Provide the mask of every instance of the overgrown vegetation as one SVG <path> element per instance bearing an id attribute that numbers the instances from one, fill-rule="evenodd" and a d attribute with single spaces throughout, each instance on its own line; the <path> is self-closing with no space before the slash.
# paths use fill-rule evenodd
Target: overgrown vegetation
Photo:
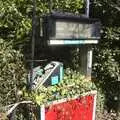
<path id="1" fill-rule="evenodd" d="M 105 105 L 104 107 L 111 113 L 114 111 L 118 113 L 119 113 L 120 109 L 120 92 L 119 94 L 120 88 L 120 84 L 119 80 L 120 72 L 120 22 L 119 24 L 120 18 L 120 11 L 119 9 L 120 5 L 119 0 L 114 1 L 112 0 L 95 0 L 93 6 L 92 16 L 95 16 L 101 19 L 103 26 L 102 34 L 101 39 L 99 45 L 94 51 L 94 71 L 96 74 L 96 79 L 95 83 L 99 89 L 100 87 L 101 89 L 101 90 L 105 96 L 105 101 L 104 99 Z M 111 117 L 111 119 L 115 119 L 115 117 Z M 107 116 L 105 112 L 105 116 L 103 117 Z M 102 119 L 104 118 L 100 118 L 98 119 Z M 118 119 L 117 116 L 116 119 Z M 111 116 L 110 114 L 109 116 Z M 106 118 L 107 120 L 107 117 Z"/>
<path id="2" fill-rule="evenodd" d="M 18 51 L 14 49 L 13 50 L 12 44 L 12 40 L 11 42 L 7 42 L 2 39 L 0 39 L 0 106 L 11 104 L 12 104 L 17 101 L 21 99 L 17 97 L 17 91 L 21 89 L 24 84 L 26 77 L 26 73 L 23 62 L 23 55 L 19 52 L 21 51 Z"/>
<path id="3" fill-rule="evenodd" d="M 104 91 L 108 88 L 108 89 L 112 88 L 108 85 L 112 84 L 111 85 L 115 83 L 118 79 L 120 74 L 120 25 L 119 21 L 120 19 L 118 16 L 120 15 L 119 6 L 120 5 L 118 0 L 117 1 L 109 0 L 106 1 L 104 0 L 100 1 L 95 1 L 93 9 L 93 16 L 96 16 L 101 19 L 103 26 L 102 35 L 101 40 L 99 44 L 95 50 L 95 54 L 94 59 L 96 63 L 94 65 L 94 71 L 95 69 L 97 79 L 103 84 L 101 85 L 105 85 L 107 86 Z M 116 90 L 116 91 L 117 92 L 119 90 Z M 117 88 L 117 86 L 115 87 Z"/>
<path id="4" fill-rule="evenodd" d="M 6 105 L 10 104 L 19 100 L 16 95 L 17 91 L 22 87 L 26 80 L 26 71 L 24 66 L 23 57 L 26 58 L 22 54 L 27 55 L 27 59 L 30 59 L 31 53 L 30 47 L 28 42 L 31 41 L 32 31 L 32 0 L 4 0 L 6 1 L 1 0 L 0 3 L 0 43 L 0 101 L 0 106 Z M 99 103 L 97 111 L 101 112 L 104 108 L 110 110 L 108 111 L 114 110 L 117 112 L 119 111 L 120 97 L 119 90 L 120 92 L 120 83 L 118 82 L 120 78 L 120 21 L 120 4 L 119 0 L 113 1 L 115 0 L 95 0 L 91 4 L 92 8 L 91 15 L 92 17 L 99 18 L 102 22 L 102 36 L 99 45 L 95 47 L 93 61 L 94 59 L 94 64 L 93 68 L 96 79 L 94 81 L 97 87 L 98 91 L 101 91 L 98 95 L 99 99 Z M 68 12 L 72 12 L 78 14 L 83 12 L 83 8 L 84 4 L 83 0 L 53 0 L 53 9 Z M 40 16 L 45 14 L 49 12 L 49 4 L 48 0 L 37 0 L 37 15 Z M 72 60 L 68 60 L 68 57 L 72 53 L 70 52 L 74 53 L 73 48 L 65 48 L 62 50 L 66 51 L 72 50 L 65 53 L 68 55 L 66 55 L 61 52 L 57 60 L 63 60 L 60 58 L 61 54 L 64 55 L 61 57 L 66 58 L 69 62 Z M 68 75 L 67 79 L 73 81 L 76 79 L 79 81 L 82 77 L 77 74 L 78 73 L 72 72 L 72 77 Z M 74 69 L 79 67 L 79 59 L 72 62 L 69 66 L 75 65 Z M 59 87 L 55 86 L 55 88 L 50 88 L 50 91 L 53 92 Z M 79 51 L 75 50 L 75 58 L 79 55 Z M 86 90 L 86 87 L 81 83 L 81 80 L 79 84 L 76 80 L 76 84 L 83 85 Z M 61 93 L 65 95 L 64 89 Z M 60 86 L 64 87 L 62 82 Z M 48 52 L 44 51 L 44 55 Z M 74 90 L 72 94 L 76 93 Z M 38 52 L 43 52 L 42 50 Z M 46 100 L 50 98 L 47 97 Z M 88 87 L 89 90 L 89 84 Z M 37 49 L 36 52 L 37 54 Z M 65 80 L 66 82 L 66 77 Z M 52 93 L 47 93 L 50 94 Z"/>
<path id="5" fill-rule="evenodd" d="M 68 68 L 69 69 L 66 69 L 65 73 L 64 78 L 58 85 L 52 86 L 51 86 L 47 88 L 43 86 L 42 86 L 38 89 L 34 91 L 30 94 L 28 92 L 28 96 L 31 95 L 31 97 L 27 97 L 29 98 L 27 99 L 32 98 L 33 102 L 34 100 L 36 104 L 42 105 L 43 103 L 46 104 L 48 103 L 46 102 L 50 102 L 54 100 L 57 100 L 65 98 L 72 98 L 76 96 L 79 96 L 84 93 L 94 90 L 96 90 L 96 88 L 95 84 L 94 84 L 90 81 L 85 78 L 86 77 L 80 74 L 80 73 L 76 71 L 76 72 Z"/>

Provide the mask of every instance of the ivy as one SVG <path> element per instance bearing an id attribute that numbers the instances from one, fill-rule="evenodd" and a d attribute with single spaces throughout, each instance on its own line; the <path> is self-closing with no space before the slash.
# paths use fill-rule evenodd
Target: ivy
<path id="1" fill-rule="evenodd" d="M 67 98 L 72 98 L 76 96 L 80 96 L 82 94 L 86 92 L 88 92 L 92 90 L 96 90 L 96 88 L 94 84 L 90 81 L 86 80 L 85 77 L 78 72 L 72 71 L 74 70 L 66 69 L 65 75 L 63 80 L 57 85 L 53 86 L 51 86 L 47 88 L 43 86 L 40 86 L 39 89 L 36 90 L 31 92 L 31 94 L 26 94 L 25 97 L 27 99 L 31 99 L 32 97 L 32 100 L 36 103 L 40 105 L 44 104 L 48 104 L 46 103 L 56 100 Z"/>

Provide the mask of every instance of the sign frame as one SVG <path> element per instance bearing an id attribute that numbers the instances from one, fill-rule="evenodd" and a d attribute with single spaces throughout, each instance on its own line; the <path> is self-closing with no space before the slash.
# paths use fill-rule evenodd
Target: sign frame
<path id="1" fill-rule="evenodd" d="M 71 99 L 66 98 L 54 101 L 47 103 L 47 105 L 41 105 L 40 108 L 40 120 L 46 120 L 45 113 L 46 115 L 45 109 L 46 107 L 58 104 L 71 101 L 72 100 L 73 100 L 83 97 L 87 96 L 94 95 L 93 108 L 92 119 L 90 120 L 95 120 L 96 104 L 97 95 L 97 91 L 96 90 L 92 90 L 94 91 L 87 92 L 79 96 L 75 96 L 74 98 L 69 98 Z"/>

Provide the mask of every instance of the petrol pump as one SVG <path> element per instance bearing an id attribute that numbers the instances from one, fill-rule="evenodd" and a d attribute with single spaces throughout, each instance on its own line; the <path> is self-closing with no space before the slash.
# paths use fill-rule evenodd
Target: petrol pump
<path id="1" fill-rule="evenodd" d="M 99 39 L 100 39 L 100 22 L 98 19 L 90 18 L 89 18 L 85 16 L 80 16 L 72 14 L 54 12 L 48 15 L 43 18 L 43 34 L 44 38 L 43 40 L 50 46 L 58 46 L 56 47 L 63 46 L 71 46 L 78 47 L 79 45 L 80 57 L 81 66 L 80 68 L 81 72 L 87 77 L 91 78 L 92 62 L 92 49 L 93 45 L 97 44 Z"/>
<path id="2" fill-rule="evenodd" d="M 85 16 L 80 16 L 69 13 L 51 12 L 53 13 L 51 13 L 47 15 L 42 18 L 42 23 L 43 38 L 42 43 L 43 41 L 46 45 L 47 46 L 52 47 L 57 46 L 55 47 L 64 46 L 71 46 L 78 47 L 79 45 L 80 59 L 80 71 L 87 79 L 91 79 L 92 63 L 92 53 L 93 53 L 92 49 L 93 45 L 97 44 L 100 38 L 100 22 L 98 19 L 90 18 L 89 18 Z M 38 67 L 33 70 L 33 81 L 32 85 L 35 86 L 32 88 L 37 88 L 36 85 L 39 86 L 40 84 L 46 86 L 54 85 L 59 83 L 63 77 L 63 64 L 59 62 L 51 62 L 42 70 L 45 72 L 41 73 L 39 72 L 40 70 L 40 68 Z M 35 73 L 36 70 L 39 73 Z M 53 74 L 58 74 L 56 75 Z"/>

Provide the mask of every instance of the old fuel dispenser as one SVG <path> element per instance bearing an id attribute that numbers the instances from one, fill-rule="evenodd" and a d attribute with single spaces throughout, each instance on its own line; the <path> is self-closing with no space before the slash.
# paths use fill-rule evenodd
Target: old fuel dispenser
<path id="1" fill-rule="evenodd" d="M 82 15 L 80 16 L 69 13 L 52 12 L 52 13 L 43 17 L 43 29 L 42 27 L 43 35 L 43 40 L 47 45 L 52 46 L 58 46 L 56 47 L 63 46 L 71 46 L 78 47 L 80 52 L 80 63 L 81 65 L 80 72 L 88 78 L 91 79 L 92 63 L 92 49 L 93 45 L 97 44 L 100 38 L 100 28 L 101 24 L 99 20 L 98 19 L 90 18 L 87 17 Z"/>
<path id="2" fill-rule="evenodd" d="M 41 42 L 45 44 L 47 48 L 47 46 L 51 47 L 58 46 L 56 47 L 63 46 L 71 46 L 78 47 L 80 54 L 80 70 L 81 74 L 85 75 L 87 79 L 91 79 L 92 63 L 92 49 L 93 45 L 97 44 L 100 38 L 100 28 L 101 24 L 99 20 L 98 19 L 90 18 L 81 15 L 81 16 L 76 15 L 69 13 L 68 13 L 53 12 L 49 14 L 43 17 L 42 17 L 40 25 L 41 25 L 42 40 Z M 54 85 L 59 83 L 63 77 L 63 64 L 59 62 L 52 62 L 47 65 L 46 65 L 44 69 L 41 70 L 41 68 L 39 66 L 33 69 L 32 85 L 32 89 L 36 89 L 41 85 L 47 86 Z"/>

